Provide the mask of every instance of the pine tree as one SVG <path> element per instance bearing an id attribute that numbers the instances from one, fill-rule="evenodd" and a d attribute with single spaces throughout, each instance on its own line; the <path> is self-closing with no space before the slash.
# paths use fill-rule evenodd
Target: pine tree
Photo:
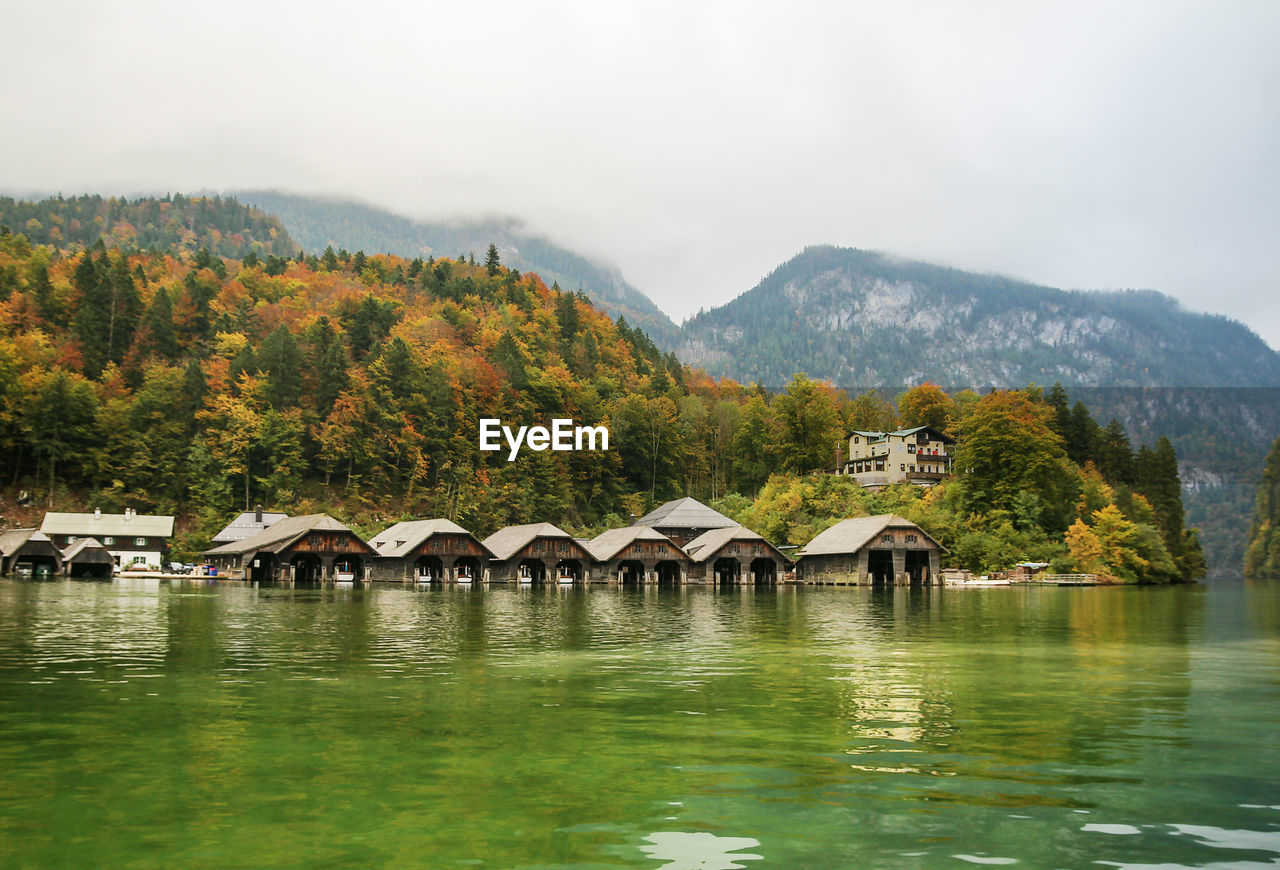
<path id="1" fill-rule="evenodd" d="M 490 242 L 484 265 L 489 276 L 494 278 L 499 274 L 500 268 L 500 262 L 499 253 L 495 244 Z"/>
<path id="2" fill-rule="evenodd" d="M 1251 526 L 1244 567 L 1245 575 L 1266 578 L 1280 578 L 1280 439 L 1277 439 L 1269 453 L 1258 489 L 1255 513 Z"/>

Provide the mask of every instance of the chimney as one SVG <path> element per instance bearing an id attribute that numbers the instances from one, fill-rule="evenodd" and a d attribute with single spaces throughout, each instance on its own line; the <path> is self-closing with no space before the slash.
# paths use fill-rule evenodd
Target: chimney
<path id="1" fill-rule="evenodd" d="M 263 514 L 261 504 L 255 506 L 255 522 L 260 525 L 263 521 Z"/>
<path id="2" fill-rule="evenodd" d="M 95 507 L 94 512 L 94 520 L 100 519 L 101 513 L 100 507 Z"/>
<path id="3" fill-rule="evenodd" d="M 132 511 L 130 508 L 126 508 L 124 512 L 124 520 L 126 521 L 130 520 L 132 515 Z"/>

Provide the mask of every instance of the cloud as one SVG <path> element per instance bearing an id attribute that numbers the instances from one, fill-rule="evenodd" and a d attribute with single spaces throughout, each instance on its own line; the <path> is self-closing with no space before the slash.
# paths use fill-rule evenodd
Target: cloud
<path id="1" fill-rule="evenodd" d="M 11 47 L 0 60 L 0 109 L 11 131 L 0 144 L 0 184 L 9 189 L 131 191 L 273 187 L 353 196 L 418 216 L 512 213 L 566 245 L 619 265 L 630 280 L 677 318 L 729 300 L 807 244 L 830 243 L 870 248 L 1067 287 L 1150 287 L 1174 294 L 1190 307 L 1242 318 L 1280 347 L 1279 269 L 1269 251 L 1280 234 L 1279 121 L 1273 101 L 1280 70 L 1270 39 L 1280 21 L 1275 3 L 691 4 L 222 4 L 212 9 L 141 1 L 123 6 L 36 4 L 10 11 Z"/>

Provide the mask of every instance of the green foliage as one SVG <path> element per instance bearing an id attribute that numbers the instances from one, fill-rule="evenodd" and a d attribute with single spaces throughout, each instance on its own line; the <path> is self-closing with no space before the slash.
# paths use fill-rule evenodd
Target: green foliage
<path id="1" fill-rule="evenodd" d="M 1256 508 L 1250 530 L 1244 568 L 1248 576 L 1275 578 L 1280 577 L 1280 439 L 1276 440 L 1267 458 L 1262 479 L 1257 489 Z"/>

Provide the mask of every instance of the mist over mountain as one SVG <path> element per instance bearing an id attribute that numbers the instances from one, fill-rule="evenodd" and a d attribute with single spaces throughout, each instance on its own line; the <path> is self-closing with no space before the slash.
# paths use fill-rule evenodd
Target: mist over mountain
<path id="1" fill-rule="evenodd" d="M 661 345 L 674 345 L 677 327 L 649 298 L 626 282 L 619 271 L 561 247 L 526 229 L 520 221 L 509 217 L 451 221 L 420 221 L 346 199 L 311 197 L 277 191 L 252 190 L 232 193 L 238 200 L 279 217 L 294 239 L 309 252 L 321 253 L 326 247 L 415 257 L 472 255 L 482 259 L 490 243 L 497 245 L 504 266 L 538 273 L 547 284 L 557 283 L 566 291 L 582 290 L 613 317 L 624 316 L 632 326 L 640 326 Z"/>
<path id="2" fill-rule="evenodd" d="M 1172 298 L 1153 291 L 1065 291 L 998 276 L 972 273 L 855 249 L 822 246 L 809 248 L 777 268 L 758 285 L 727 304 L 699 314 L 683 324 L 677 353 L 684 361 L 718 375 L 778 388 L 797 370 L 848 388 L 935 382 L 975 388 L 1059 383 L 1084 386 L 1280 386 L 1280 356 L 1244 325 L 1224 317 L 1187 311 Z"/>

